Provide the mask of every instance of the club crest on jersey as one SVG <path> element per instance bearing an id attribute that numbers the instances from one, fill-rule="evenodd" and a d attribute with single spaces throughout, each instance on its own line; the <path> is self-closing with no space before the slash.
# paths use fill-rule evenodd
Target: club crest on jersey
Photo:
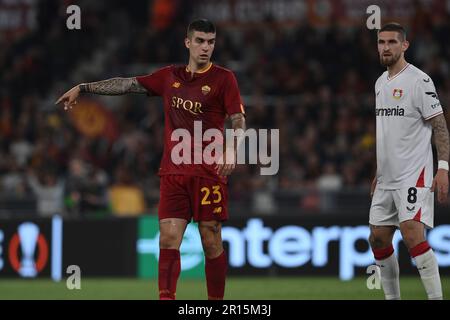
<path id="1" fill-rule="evenodd" d="M 403 90 L 401 89 L 394 89 L 393 92 L 393 98 L 398 99 L 400 99 L 403 95 Z"/>
<path id="2" fill-rule="evenodd" d="M 179 83 L 181 82 L 174 82 L 172 85 L 173 88 L 179 88 L 181 84 Z"/>
<path id="3" fill-rule="evenodd" d="M 207 85 L 203 85 L 205 86 L 202 86 L 201 90 L 203 94 L 203 95 L 207 95 L 211 90 L 211 88 Z"/>

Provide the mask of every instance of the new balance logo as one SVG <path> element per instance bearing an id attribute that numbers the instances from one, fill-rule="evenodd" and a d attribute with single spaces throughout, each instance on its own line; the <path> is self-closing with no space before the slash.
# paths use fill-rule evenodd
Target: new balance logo
<path id="1" fill-rule="evenodd" d="M 216 207 L 213 211 L 214 214 L 220 214 L 222 211 L 222 207 Z"/>

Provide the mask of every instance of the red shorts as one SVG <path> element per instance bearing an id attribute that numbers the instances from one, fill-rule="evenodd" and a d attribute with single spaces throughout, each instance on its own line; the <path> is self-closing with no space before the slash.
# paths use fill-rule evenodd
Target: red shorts
<path id="1" fill-rule="evenodd" d="M 224 221 L 228 219 L 228 212 L 227 207 L 228 201 L 227 186 L 220 182 L 213 180 L 195 176 L 183 175 L 163 175 L 160 179 L 160 199 L 158 211 L 158 215 L 159 219 L 172 218 L 180 218 L 185 219 L 190 222 L 193 217 L 195 222 L 202 221 L 212 221 L 210 220 Z"/>

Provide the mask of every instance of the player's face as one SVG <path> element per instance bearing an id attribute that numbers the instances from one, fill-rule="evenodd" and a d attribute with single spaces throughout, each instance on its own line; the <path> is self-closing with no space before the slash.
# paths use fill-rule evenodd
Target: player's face
<path id="1" fill-rule="evenodd" d="M 215 33 L 207 33 L 198 31 L 194 31 L 191 36 L 185 39 L 185 46 L 189 49 L 190 53 L 190 59 L 194 61 L 198 65 L 203 65 L 208 64 L 210 60 L 214 49 L 215 43 Z"/>
<path id="2" fill-rule="evenodd" d="M 378 50 L 380 58 L 380 63 L 384 66 L 388 67 L 394 65 L 400 58 L 407 49 L 409 44 L 407 40 L 403 40 L 403 42 L 399 33 L 394 31 L 384 31 L 379 33 L 378 38 Z"/>

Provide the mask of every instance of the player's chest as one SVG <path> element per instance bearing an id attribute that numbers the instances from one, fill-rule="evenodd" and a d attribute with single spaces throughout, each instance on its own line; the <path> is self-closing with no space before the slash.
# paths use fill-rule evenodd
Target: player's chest
<path id="1" fill-rule="evenodd" d="M 380 86 L 376 92 L 376 114 L 377 116 L 393 118 L 402 117 L 413 117 L 417 116 L 417 109 L 415 105 L 413 87 L 408 84 L 388 83 Z"/>
<path id="2" fill-rule="evenodd" d="M 216 82 L 211 82 L 198 80 L 193 83 L 184 83 L 175 78 L 170 85 L 169 88 L 165 94 L 166 106 L 173 111 L 186 111 L 195 115 L 204 113 L 220 107 L 221 101 L 219 84 Z"/>

